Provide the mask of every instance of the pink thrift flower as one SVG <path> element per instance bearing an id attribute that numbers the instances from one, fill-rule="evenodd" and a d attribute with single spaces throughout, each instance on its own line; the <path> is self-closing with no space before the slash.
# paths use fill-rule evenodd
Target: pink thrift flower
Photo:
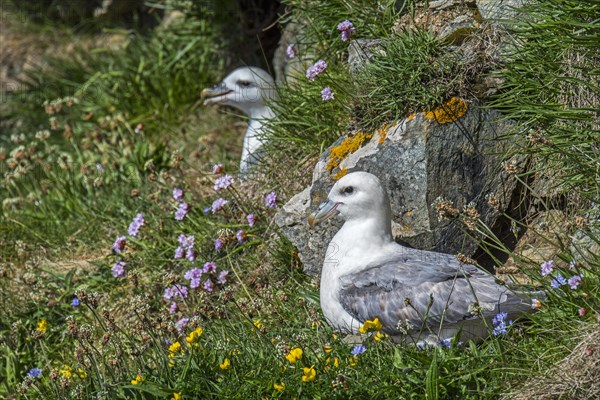
<path id="1" fill-rule="evenodd" d="M 216 175 L 217 174 L 221 174 L 224 170 L 223 165 L 219 163 L 220 164 L 216 164 L 213 166 L 212 173 Z"/>
<path id="2" fill-rule="evenodd" d="M 330 87 L 325 87 L 321 92 L 323 102 L 324 101 L 328 101 L 334 99 L 334 93 L 331 89 Z"/>

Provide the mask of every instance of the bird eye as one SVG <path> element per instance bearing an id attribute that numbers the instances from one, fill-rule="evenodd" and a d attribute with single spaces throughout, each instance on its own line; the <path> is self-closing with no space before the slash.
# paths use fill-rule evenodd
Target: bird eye
<path id="1" fill-rule="evenodd" d="M 251 84 L 251 82 L 242 80 L 237 81 L 237 84 L 244 87 L 249 87 Z"/>
<path id="2" fill-rule="evenodd" d="M 347 194 L 352 194 L 354 190 L 354 188 L 350 186 L 343 188 L 343 192 Z"/>

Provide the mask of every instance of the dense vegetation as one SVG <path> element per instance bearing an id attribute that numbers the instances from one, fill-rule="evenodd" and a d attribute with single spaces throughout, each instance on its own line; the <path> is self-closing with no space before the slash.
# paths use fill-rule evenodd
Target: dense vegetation
<path id="1" fill-rule="evenodd" d="M 10 398 L 382 398 L 496 398 L 518 392 L 526 381 L 546 375 L 588 331 L 598 330 L 600 307 L 598 300 L 600 254 L 588 252 L 597 243 L 599 184 L 598 130 L 600 7 L 595 1 L 555 0 L 528 4 L 519 20 L 506 22 L 518 45 L 493 72 L 504 84 L 489 104 L 518 122 L 511 139 L 514 153 L 526 155 L 531 168 L 518 178 L 526 188 L 538 177 L 551 177 L 552 199 L 531 190 L 525 195 L 564 215 L 566 233 L 585 237 L 586 248 L 575 247 L 554 237 L 542 237 L 560 250 L 544 267 L 553 271 L 542 277 L 539 265 L 524 270 L 530 281 L 546 289 L 548 297 L 529 321 L 518 321 L 481 344 L 454 342 L 424 349 L 397 346 L 375 332 L 359 347 L 347 343 L 327 325 L 319 311 L 317 282 L 304 275 L 294 250 L 271 222 L 276 211 L 310 179 L 315 156 L 354 126 L 373 128 L 416 112 L 427 111 L 455 96 L 473 96 L 470 65 L 427 30 L 394 31 L 394 21 L 424 5 L 410 0 L 399 10 L 395 1 L 285 1 L 286 12 L 280 21 L 304 27 L 294 43 L 296 73 L 278 88 L 275 119 L 269 124 L 269 156 L 252 181 L 241 183 L 235 177 L 241 143 L 237 116 L 200 107 L 198 93 L 222 78 L 234 42 L 223 40 L 223 16 L 186 1 L 170 0 L 161 5 L 182 15 L 144 35 L 110 31 L 117 44 L 99 47 L 92 37 L 62 25 L 47 27 L 24 16 L 19 27 L 23 35 L 42 35 L 47 29 L 62 33 L 61 40 L 83 43 L 49 57 L 22 77 L 21 91 L 10 94 L 0 106 L 1 215 L 0 330 L 0 396 Z M 350 75 L 345 42 L 337 25 L 348 18 L 353 24 L 352 38 L 382 39 L 383 49 L 358 76 Z M 483 248 L 505 251 L 486 227 L 478 223 Z M 305 78 L 306 69 L 322 59 L 328 66 L 312 80 Z M 557 286 L 559 273 L 565 279 L 582 277 Z M 335 95 L 330 100 L 321 92 L 328 87 Z M 528 221 L 512 221 L 526 230 Z M 516 257 L 525 267 L 530 261 Z"/>

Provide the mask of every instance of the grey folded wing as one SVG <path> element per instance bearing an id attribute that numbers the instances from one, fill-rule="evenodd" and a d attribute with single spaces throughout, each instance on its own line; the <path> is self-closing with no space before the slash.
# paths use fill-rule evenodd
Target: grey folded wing
<path id="1" fill-rule="evenodd" d="M 442 325 L 452 325 L 474 317 L 472 311 L 475 304 L 480 306 L 484 317 L 489 317 L 501 311 L 505 311 L 511 314 L 516 310 L 525 308 L 521 300 L 504 286 L 498 284 L 494 277 L 472 265 L 461 265 L 451 256 L 444 254 L 414 251 L 414 253 L 398 254 L 376 264 L 366 266 L 364 270 L 341 277 L 340 301 L 345 310 L 361 323 L 378 317 L 384 327 L 385 332 L 392 335 L 404 333 L 402 326 L 412 326 L 417 331 L 423 327 L 436 328 Z"/>

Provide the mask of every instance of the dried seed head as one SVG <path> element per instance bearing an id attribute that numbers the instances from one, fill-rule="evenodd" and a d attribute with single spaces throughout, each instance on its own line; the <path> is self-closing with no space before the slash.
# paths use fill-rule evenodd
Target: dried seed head
<path id="1" fill-rule="evenodd" d="M 448 220 L 456 218 L 459 214 L 458 209 L 456 209 L 450 201 L 445 199 L 442 197 L 438 197 L 432 204 L 436 211 L 438 219 L 441 221 L 444 220 Z"/>

